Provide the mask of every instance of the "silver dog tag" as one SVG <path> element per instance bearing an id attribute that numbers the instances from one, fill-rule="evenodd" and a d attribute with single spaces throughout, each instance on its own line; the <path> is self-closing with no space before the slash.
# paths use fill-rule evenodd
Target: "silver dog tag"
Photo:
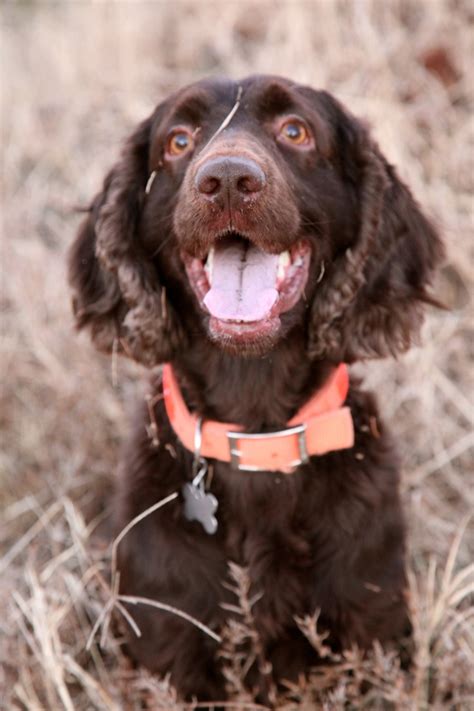
<path id="1" fill-rule="evenodd" d="M 218 523 L 214 515 L 218 506 L 218 502 L 216 498 L 213 494 L 205 492 L 203 484 L 186 483 L 183 487 L 182 491 L 184 500 L 184 514 L 187 520 L 191 521 L 195 520 L 199 522 L 207 533 L 211 535 L 217 531 Z"/>
<path id="2" fill-rule="evenodd" d="M 208 470 L 208 462 L 197 453 L 195 459 L 193 466 L 193 472 L 195 475 L 191 483 L 187 483 L 183 486 L 182 491 L 184 502 L 184 514 L 187 520 L 191 521 L 195 520 L 199 522 L 207 533 L 211 535 L 216 532 L 218 525 L 217 519 L 214 515 L 218 506 L 218 502 L 215 496 L 210 493 L 206 493 L 204 486 L 204 479 Z"/>

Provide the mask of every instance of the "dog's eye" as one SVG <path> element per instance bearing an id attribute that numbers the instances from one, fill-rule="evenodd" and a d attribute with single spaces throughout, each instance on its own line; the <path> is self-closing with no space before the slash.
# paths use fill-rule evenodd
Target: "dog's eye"
<path id="1" fill-rule="evenodd" d="M 192 133 L 188 129 L 180 128 L 174 130 L 168 137 L 166 145 L 166 153 L 167 157 L 176 157 L 181 156 L 190 151 L 194 148 L 194 138 Z"/>
<path id="2" fill-rule="evenodd" d="M 309 145 L 311 141 L 311 137 L 308 129 L 302 121 L 295 119 L 291 119 L 284 122 L 279 129 L 278 137 L 279 139 L 297 146 Z"/>

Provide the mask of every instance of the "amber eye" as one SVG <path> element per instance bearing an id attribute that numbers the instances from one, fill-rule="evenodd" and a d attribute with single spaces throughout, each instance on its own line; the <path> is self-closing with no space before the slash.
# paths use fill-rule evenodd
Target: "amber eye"
<path id="1" fill-rule="evenodd" d="M 280 128 L 278 137 L 294 145 L 302 145 L 310 143 L 310 134 L 303 122 L 295 119 L 292 119 L 285 122 Z"/>
<path id="2" fill-rule="evenodd" d="M 177 157 L 185 154 L 194 148 L 194 138 L 192 132 L 186 129 L 177 129 L 171 133 L 167 140 L 166 149 L 166 154 L 170 157 Z"/>

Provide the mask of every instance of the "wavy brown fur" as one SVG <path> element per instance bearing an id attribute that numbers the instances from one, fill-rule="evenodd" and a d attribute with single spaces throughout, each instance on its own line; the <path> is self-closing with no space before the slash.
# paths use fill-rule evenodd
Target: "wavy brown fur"
<path id="1" fill-rule="evenodd" d="M 84 240 L 78 240 L 71 256 L 71 265 L 95 259 L 92 274 L 85 271 L 76 275 L 72 267 L 72 281 L 79 280 L 79 287 L 74 306 L 78 327 L 89 325 L 95 342 L 99 349 L 110 353 L 116 341 L 119 350 L 148 366 L 153 366 L 169 359 L 178 345 L 183 342 L 183 335 L 178 322 L 174 318 L 171 307 L 166 307 L 166 293 L 159 283 L 152 265 L 141 251 L 135 239 L 141 208 L 145 195 L 143 177 L 147 168 L 147 155 L 150 126 L 149 121 L 144 121 L 127 141 L 120 161 L 105 178 L 103 193 L 95 200 L 91 209 L 92 221 L 88 217 L 83 225 Z M 99 298 L 88 299 L 91 289 L 103 290 Z M 82 276 L 86 277 L 88 283 L 80 281 Z M 81 298 L 82 289 L 85 289 L 85 298 Z M 88 249 L 88 254 L 83 256 L 84 249 Z M 100 274 L 96 274 L 100 263 Z"/>
<path id="2" fill-rule="evenodd" d="M 340 259 L 341 264 L 332 265 L 330 275 L 323 286 L 324 292 L 315 303 L 312 312 L 312 317 L 318 326 L 310 333 L 309 350 L 312 357 L 321 357 L 328 353 L 341 352 L 343 332 L 337 322 L 342 319 L 366 281 L 365 273 L 367 261 L 374 248 L 374 244 L 380 228 L 384 196 L 388 183 L 385 167 L 374 146 L 367 136 L 363 136 L 360 141 L 361 185 L 361 224 L 359 236 L 355 247 L 349 247 Z"/>

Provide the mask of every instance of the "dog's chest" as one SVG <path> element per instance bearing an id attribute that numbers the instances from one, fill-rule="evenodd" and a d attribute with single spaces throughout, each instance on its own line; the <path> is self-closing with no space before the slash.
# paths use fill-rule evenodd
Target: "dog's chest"
<path id="1" fill-rule="evenodd" d="M 311 506 L 304 501 L 305 487 L 304 475 L 298 473 L 290 476 L 279 473 L 248 472 L 232 471 L 227 467 L 217 468 L 212 489 L 219 502 L 217 516 L 221 532 L 221 538 L 227 559 L 251 569 L 259 569 L 263 566 L 287 564 L 303 565 L 308 556 L 314 532 L 309 519 Z"/>

